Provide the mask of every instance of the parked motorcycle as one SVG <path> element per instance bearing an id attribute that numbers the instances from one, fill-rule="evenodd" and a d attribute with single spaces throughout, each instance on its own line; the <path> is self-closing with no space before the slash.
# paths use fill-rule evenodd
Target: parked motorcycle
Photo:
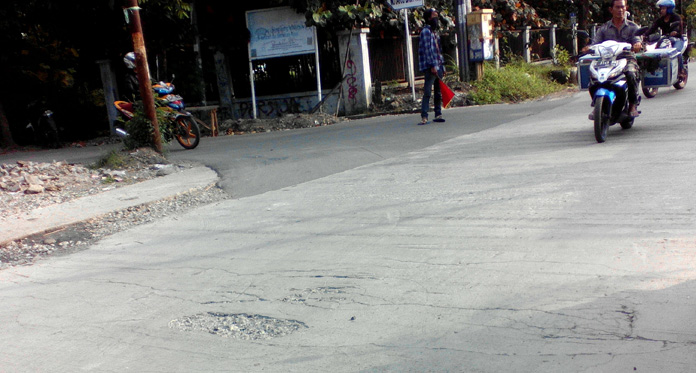
<path id="1" fill-rule="evenodd" d="M 580 57 L 580 63 L 584 60 L 591 60 L 589 67 L 590 76 L 589 91 L 593 101 L 594 111 L 593 115 L 595 139 L 600 143 L 605 142 L 609 126 L 619 123 L 623 129 L 630 129 L 634 123 L 634 118 L 628 114 L 628 85 L 623 71 L 627 63 L 626 58 L 618 58 L 623 53 L 631 50 L 631 44 L 609 40 L 589 47 L 594 53 Z M 636 104 L 640 105 L 640 96 Z"/>
<path id="2" fill-rule="evenodd" d="M 670 52 L 683 55 L 681 63 L 677 65 L 679 70 L 684 73 L 677 75 L 676 81 L 672 86 L 676 89 L 680 90 L 686 86 L 688 79 L 688 62 L 692 44 L 690 44 L 685 34 L 681 36 L 682 45 L 680 50 L 672 50 L 675 45 L 675 38 L 668 35 L 662 35 L 658 33 L 648 36 L 645 43 L 645 52 L 638 56 L 638 60 L 641 67 L 641 72 L 643 76 L 642 93 L 647 98 L 652 98 L 657 95 L 659 87 L 646 83 L 645 78 L 660 68 L 659 64 L 662 56 L 669 56 Z M 672 29 L 677 30 L 680 22 L 676 22 L 671 25 Z"/>
<path id="3" fill-rule="evenodd" d="M 193 149 L 197 147 L 200 141 L 200 128 L 190 112 L 185 111 L 185 105 L 181 96 L 173 94 L 174 86 L 170 83 L 160 82 L 152 86 L 156 96 L 155 101 L 157 110 L 163 111 L 168 122 L 159 124 L 172 126 L 171 133 L 180 145 L 186 149 Z M 132 119 L 134 115 L 134 107 L 133 103 L 122 101 L 113 102 L 125 121 Z M 118 128 L 114 131 L 121 137 L 127 137 L 128 134 L 124 128 Z"/>
<path id="4" fill-rule="evenodd" d="M 45 147 L 52 148 L 60 148 L 61 146 L 58 127 L 54 119 L 54 113 L 50 110 L 42 110 L 38 118 L 34 121 L 28 123 L 26 129 L 30 132 L 35 144 Z"/>

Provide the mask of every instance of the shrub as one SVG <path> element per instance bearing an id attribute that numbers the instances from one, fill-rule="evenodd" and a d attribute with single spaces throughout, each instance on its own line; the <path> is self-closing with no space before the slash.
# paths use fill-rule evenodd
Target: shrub
<path id="1" fill-rule="evenodd" d="M 97 162 L 90 167 L 96 169 L 101 168 L 116 169 L 120 169 L 126 165 L 126 161 L 122 154 L 115 150 L 111 150 L 111 151 L 96 161 Z"/>
<path id="2" fill-rule="evenodd" d="M 565 86 L 554 82 L 550 77 L 554 66 L 549 66 L 528 64 L 520 60 L 515 60 L 497 71 L 492 63 L 486 63 L 483 80 L 472 82 L 473 89 L 469 97 L 475 104 L 492 104 L 502 102 L 518 102 L 539 97 L 562 90 Z"/>
<path id="3" fill-rule="evenodd" d="M 154 147 L 153 139 L 154 129 L 151 122 L 146 116 L 142 107 L 142 102 L 137 102 L 135 106 L 136 108 L 133 118 L 125 123 L 125 128 L 129 135 L 124 140 L 124 145 L 126 149 L 134 149 L 142 147 Z M 156 107 L 157 120 L 159 125 L 161 141 L 164 144 L 169 142 L 172 138 L 172 125 L 166 109 L 161 107 Z"/>

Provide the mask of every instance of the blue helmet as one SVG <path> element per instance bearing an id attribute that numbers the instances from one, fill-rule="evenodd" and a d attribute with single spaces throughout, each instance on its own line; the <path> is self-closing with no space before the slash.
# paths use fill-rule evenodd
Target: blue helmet
<path id="1" fill-rule="evenodd" d="M 656 4 L 658 8 L 662 7 L 666 7 L 667 13 L 672 13 L 676 5 L 674 0 L 658 0 Z"/>

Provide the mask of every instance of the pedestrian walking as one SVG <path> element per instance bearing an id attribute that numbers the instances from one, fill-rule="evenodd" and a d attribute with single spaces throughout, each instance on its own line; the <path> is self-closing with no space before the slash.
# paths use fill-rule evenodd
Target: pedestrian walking
<path id="1" fill-rule="evenodd" d="M 421 109 L 421 120 L 420 125 L 424 125 L 428 123 L 428 116 L 431 94 L 433 95 L 433 100 L 435 117 L 434 122 L 446 122 L 442 115 L 442 92 L 438 80 L 444 76 L 444 60 L 441 48 L 440 37 L 438 33 L 439 27 L 439 14 L 435 8 L 429 8 L 424 13 L 424 18 L 427 24 L 423 28 L 420 34 L 419 47 L 419 70 L 425 73 L 424 88 Z"/>

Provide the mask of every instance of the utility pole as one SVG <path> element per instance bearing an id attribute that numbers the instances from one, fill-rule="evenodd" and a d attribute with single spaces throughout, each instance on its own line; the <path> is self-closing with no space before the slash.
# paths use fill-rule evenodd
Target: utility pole
<path id="1" fill-rule="evenodd" d="M 457 0 L 457 11 L 456 11 L 458 46 L 460 80 L 465 82 L 470 80 L 469 58 L 468 53 L 467 27 L 466 20 L 467 14 L 471 12 L 471 0 Z"/>
<path id="2" fill-rule="evenodd" d="M 159 125 L 157 121 L 154 99 L 151 83 L 146 51 L 139 12 L 140 8 L 136 0 L 126 0 L 127 7 L 125 11 L 126 20 L 130 28 L 136 60 L 136 71 L 139 82 L 139 88 L 144 107 L 145 116 L 151 121 L 154 130 L 153 137 L 153 141 L 155 149 L 158 153 L 162 153 L 162 146 Z"/>

